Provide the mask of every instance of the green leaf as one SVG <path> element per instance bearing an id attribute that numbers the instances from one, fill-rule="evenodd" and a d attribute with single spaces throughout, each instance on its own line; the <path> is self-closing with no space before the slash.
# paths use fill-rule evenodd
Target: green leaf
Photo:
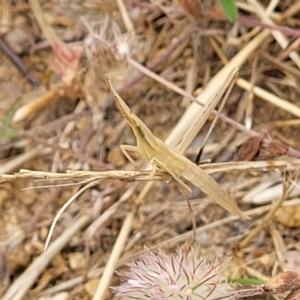
<path id="1" fill-rule="evenodd" d="M 225 282 L 232 283 L 236 283 L 251 285 L 258 285 L 265 284 L 266 282 L 260 279 L 252 278 L 236 278 L 234 279 L 229 279 Z"/>
<path id="2" fill-rule="evenodd" d="M 5 114 L 0 125 L 0 141 L 5 141 L 10 139 L 15 136 L 18 131 L 18 129 L 16 128 L 12 128 L 11 125 L 13 117 L 15 113 L 20 106 L 21 100 L 21 98 L 18 98 L 8 111 Z"/>
<path id="3" fill-rule="evenodd" d="M 234 0 L 220 0 L 221 5 L 227 17 L 230 21 L 232 21 L 236 20 L 238 13 L 236 5 Z"/>

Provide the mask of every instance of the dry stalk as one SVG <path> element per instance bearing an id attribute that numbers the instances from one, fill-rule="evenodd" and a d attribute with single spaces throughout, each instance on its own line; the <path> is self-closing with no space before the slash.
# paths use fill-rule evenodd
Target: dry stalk
<path id="1" fill-rule="evenodd" d="M 251 86 L 251 84 L 245 80 L 241 78 L 240 77 L 237 81 L 237 85 L 244 89 L 248 91 L 253 91 L 254 94 L 260 98 L 296 116 L 296 117 L 300 117 L 300 108 L 287 100 L 279 97 L 259 87 L 255 86 Z"/>
<path id="2" fill-rule="evenodd" d="M 255 86 L 254 86 L 243 78 L 239 77 L 236 82 L 238 86 L 250 92 L 252 92 L 258 97 L 280 108 L 285 110 L 290 113 L 298 117 L 300 117 L 300 108 L 297 106 L 291 103 L 287 100 L 279 97 L 259 87 Z M 211 37 L 210 41 L 212 46 L 222 61 L 225 65 L 228 63 L 228 60 L 216 42 Z"/>
<path id="3" fill-rule="evenodd" d="M 252 240 L 252 239 L 256 237 L 259 232 L 263 229 L 268 226 L 271 219 L 274 215 L 278 208 L 282 206 L 283 202 L 286 200 L 288 195 L 289 195 L 291 188 L 292 185 L 288 186 L 287 187 L 287 183 L 285 183 L 283 187 L 283 191 L 282 196 L 273 203 L 271 208 L 268 212 L 262 219 L 256 227 L 248 234 L 246 238 L 239 243 L 239 249 L 242 249 L 248 245 Z"/>
<path id="4" fill-rule="evenodd" d="M 268 15 L 270 11 L 265 11 L 263 7 L 255 0 L 248 0 L 248 1 L 253 7 L 255 11 L 264 22 L 271 25 L 274 25 L 273 21 L 272 21 Z M 279 31 L 273 30 L 271 32 L 273 36 L 275 39 L 283 49 L 287 47 L 288 46 L 288 42 L 287 38 Z M 290 57 L 298 67 L 299 69 L 300 67 L 300 58 L 298 54 L 294 51 L 289 54 Z M 274 6 L 277 6 L 277 2 L 276 5 Z"/>
<path id="5" fill-rule="evenodd" d="M 283 240 L 282 235 L 273 224 L 270 227 L 270 233 L 272 237 L 278 260 L 281 270 L 286 270 L 286 264 L 288 257 L 288 255 L 286 247 Z"/>
<path id="6" fill-rule="evenodd" d="M 4 179 L 5 176 L 9 176 L 7 178 L 14 175 L 6 175 L 4 174 L 9 173 L 21 167 L 27 162 L 34 158 L 42 155 L 46 155 L 50 153 L 51 153 L 51 149 L 45 147 L 41 145 L 39 145 L 35 147 L 22 154 L 21 154 L 16 157 L 14 157 L 6 162 L 0 164 L 1 173 L 0 178 L 2 177 Z"/>
<path id="7" fill-rule="evenodd" d="M 137 182 L 136 184 L 131 185 L 130 188 L 125 191 L 119 199 L 104 212 L 91 224 L 89 226 L 86 230 L 84 234 L 84 238 L 88 241 L 94 236 L 95 236 L 96 232 L 99 232 L 100 228 L 115 214 L 118 208 L 121 204 L 125 202 L 134 194 Z"/>
<path id="8" fill-rule="evenodd" d="M 128 11 L 125 5 L 123 0 L 116 0 L 121 15 L 126 28 L 128 33 L 134 36 L 135 35 L 134 31 L 134 27 L 132 22 L 129 16 Z"/>
<path id="9" fill-rule="evenodd" d="M 74 171 L 70 170 L 65 173 L 60 173 L 39 171 L 35 171 L 20 169 L 19 173 L 13 174 L 0 174 L 0 181 L 8 181 L 23 178 L 38 178 L 41 180 L 71 180 L 82 179 L 87 181 L 81 181 L 75 184 L 85 184 L 95 180 L 114 179 L 133 181 L 134 180 L 149 180 L 149 171 L 145 170 L 141 171 L 137 170 L 137 171 L 116 170 L 108 171 Z M 151 179 L 155 180 L 161 178 L 162 173 L 157 172 L 156 175 Z M 55 185 L 50 185 L 50 187 L 57 186 Z"/>
<path id="10" fill-rule="evenodd" d="M 58 221 L 58 220 L 63 213 L 71 204 L 71 203 L 85 191 L 90 188 L 98 184 L 98 181 L 95 181 L 88 184 L 82 188 L 69 199 L 62 207 L 56 215 L 52 223 L 48 234 L 45 242 L 44 251 L 46 251 L 50 243 L 55 227 Z"/>
<path id="11" fill-rule="evenodd" d="M 115 271 L 120 256 L 122 252 L 129 234 L 132 226 L 132 222 L 134 217 L 134 213 L 128 212 L 126 216 L 121 229 L 110 256 L 97 287 L 97 289 L 93 297 L 93 300 L 104 300 L 106 292 L 110 284 L 111 279 Z"/>
<path id="12" fill-rule="evenodd" d="M 239 68 L 247 59 L 249 55 L 259 47 L 259 46 L 269 34 L 269 30 L 265 30 L 248 43 L 238 54 L 230 60 L 229 64 L 224 67 L 210 80 L 202 94 L 197 97 L 197 102 L 207 105 L 215 97 L 216 91 L 220 91 L 229 74 L 233 68 Z M 193 102 L 186 111 L 172 132 L 166 140 L 167 144 L 172 147 L 176 147 L 179 143 L 181 141 L 182 148 L 178 149 L 179 151 L 184 152 L 196 135 L 201 125 L 199 122 L 203 113 L 203 107 L 201 107 L 195 102 Z M 188 139 L 183 139 L 184 136 L 188 136 Z"/>
<path id="13" fill-rule="evenodd" d="M 70 185 L 86 184 L 92 181 L 99 180 L 104 180 L 111 179 L 133 181 L 140 181 L 149 180 L 150 170 L 141 170 L 129 171 L 123 170 L 101 171 L 74 171 L 70 170 L 65 173 L 61 173 L 38 171 L 20 169 L 19 173 L 11 174 L 0 174 L 0 182 L 8 181 L 25 178 L 37 178 L 41 181 L 48 180 L 73 180 L 71 181 L 84 180 L 74 183 L 70 183 Z M 284 169 L 288 171 L 296 170 L 300 166 L 300 161 L 297 159 L 287 158 L 289 159 L 279 159 L 267 161 L 224 162 L 220 163 L 214 163 L 204 164 L 200 167 L 203 169 L 209 174 L 224 172 L 260 170 L 265 171 L 277 169 Z M 164 173 L 156 172 L 156 173 L 152 180 L 167 180 L 170 178 Z M 57 186 L 56 184 L 54 185 L 47 185 L 50 187 Z M 63 183 L 61 186 L 65 186 Z"/>

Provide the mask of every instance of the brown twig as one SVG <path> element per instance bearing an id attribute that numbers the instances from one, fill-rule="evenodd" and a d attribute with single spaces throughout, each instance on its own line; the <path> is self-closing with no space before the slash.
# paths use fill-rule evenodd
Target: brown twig
<path id="1" fill-rule="evenodd" d="M 249 17 L 244 16 L 240 16 L 237 21 L 241 24 L 246 25 L 253 27 L 267 28 L 268 29 L 277 30 L 289 36 L 293 36 L 295 37 L 300 35 L 300 30 L 298 29 L 291 28 L 286 26 L 274 25 L 267 24 L 257 19 L 256 19 Z"/>
<path id="2" fill-rule="evenodd" d="M 3 40 L 0 35 L 0 49 L 13 64 L 21 73 L 23 75 L 28 77 L 28 79 L 32 85 L 36 86 L 40 84 L 40 82 L 36 77 L 28 68 L 24 61 L 17 55 L 14 52 L 4 40 Z"/>

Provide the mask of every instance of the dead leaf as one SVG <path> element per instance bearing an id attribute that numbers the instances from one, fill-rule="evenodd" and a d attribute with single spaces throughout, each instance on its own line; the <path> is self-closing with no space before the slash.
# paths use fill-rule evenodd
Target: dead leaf
<path id="1" fill-rule="evenodd" d="M 261 152 L 258 157 L 258 160 L 268 160 L 276 158 L 283 155 L 286 155 L 288 151 L 288 148 L 285 146 L 277 142 L 271 142 L 267 144 L 264 144 L 264 148 Z"/>
<path id="2" fill-rule="evenodd" d="M 258 156 L 261 146 L 263 137 L 263 133 L 258 136 L 249 138 L 242 144 L 238 147 L 235 154 L 233 158 L 233 161 L 250 161 L 254 160 L 254 158 Z"/>
<path id="3" fill-rule="evenodd" d="M 208 2 L 203 1 L 199 0 L 177 0 L 180 5 L 184 10 L 187 13 L 192 16 L 195 20 L 199 22 L 200 21 L 209 19 L 216 20 L 226 20 L 226 18 L 225 14 L 223 10 L 218 4 L 218 3 L 215 4 L 210 1 Z"/>
<path id="4" fill-rule="evenodd" d="M 191 15 L 194 19 L 200 21 L 202 17 L 200 4 L 200 0 L 177 0 L 178 2 L 184 10 L 186 12 Z"/>
<path id="5" fill-rule="evenodd" d="M 264 291 L 270 293 L 281 293 L 289 291 L 294 291 L 300 288 L 300 277 L 298 273 L 289 271 L 284 272 L 280 273 L 270 280 L 264 286 Z"/>

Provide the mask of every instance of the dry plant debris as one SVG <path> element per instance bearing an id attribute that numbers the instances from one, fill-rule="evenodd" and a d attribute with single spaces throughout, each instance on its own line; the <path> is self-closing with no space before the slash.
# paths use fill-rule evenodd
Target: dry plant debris
<path id="1" fill-rule="evenodd" d="M 120 284 L 114 270 L 126 271 L 126 264 L 140 259 L 146 245 L 151 251 L 162 250 L 171 257 L 181 244 L 192 242 L 194 224 L 193 254 L 212 262 L 218 259 L 222 264 L 231 263 L 222 271 L 222 277 L 243 280 L 261 279 L 268 283 L 257 287 L 248 285 L 258 293 L 239 293 L 242 297 L 251 295 L 259 298 L 261 293 L 282 293 L 285 299 L 299 299 L 300 250 L 299 189 L 300 138 L 299 133 L 299 42 L 300 6 L 297 0 L 272 1 L 244 0 L 236 1 L 239 17 L 234 23 L 228 22 L 218 1 L 159 0 L 77 1 L 18 1 L 0 0 L 0 133 L 0 185 L 0 297 L 5 300 L 32 299 L 108 299 L 113 297 L 110 287 Z M 123 144 L 136 145 L 134 135 L 116 107 L 105 78 L 105 74 L 135 116 L 145 125 L 158 140 L 158 145 L 168 146 L 168 161 L 172 161 L 172 156 L 181 157 L 187 168 L 175 171 L 159 158 L 157 171 L 142 165 L 141 157 L 130 151 L 131 163 L 124 157 L 119 147 Z M 225 193 L 251 219 L 243 220 L 228 213 L 213 202 L 216 189 Z M 190 187 L 189 167 L 195 169 L 216 186 L 212 189 L 192 181 L 195 186 L 201 186 L 208 198 L 198 189 Z M 223 108 L 221 104 L 232 72 L 238 68 L 238 79 Z M 43 252 L 53 219 L 55 226 L 49 248 Z M 193 164 L 200 148 L 201 152 L 200 166 Z M 191 193 L 182 194 L 175 181 Z M 207 133 L 214 122 L 213 128 L 206 142 Z M 147 149 L 147 159 L 153 158 Z"/>

